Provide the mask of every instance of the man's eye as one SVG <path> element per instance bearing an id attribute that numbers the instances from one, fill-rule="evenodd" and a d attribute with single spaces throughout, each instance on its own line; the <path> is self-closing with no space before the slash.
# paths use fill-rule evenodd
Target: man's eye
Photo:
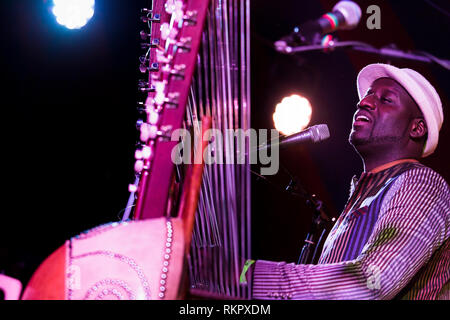
<path id="1" fill-rule="evenodd" d="M 393 101 L 391 99 L 384 97 L 383 97 L 380 99 L 384 102 L 390 103 Z"/>

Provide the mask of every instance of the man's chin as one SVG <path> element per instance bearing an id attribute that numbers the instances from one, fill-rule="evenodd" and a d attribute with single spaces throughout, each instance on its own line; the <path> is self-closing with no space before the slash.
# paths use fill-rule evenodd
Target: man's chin
<path id="1" fill-rule="evenodd" d="M 349 136 L 349 143 L 354 147 L 363 146 L 370 142 L 368 140 L 368 139 L 364 137 L 359 136 L 356 132 L 352 131 Z"/>

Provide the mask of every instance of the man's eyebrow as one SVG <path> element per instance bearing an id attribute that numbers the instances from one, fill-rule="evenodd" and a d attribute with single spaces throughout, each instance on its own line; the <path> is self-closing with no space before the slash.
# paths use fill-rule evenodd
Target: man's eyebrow
<path id="1" fill-rule="evenodd" d="M 387 89 L 383 89 L 389 93 L 391 93 L 398 97 L 399 97 L 399 93 L 395 90 L 389 89 L 385 88 Z"/>
<path id="2" fill-rule="evenodd" d="M 390 93 L 398 97 L 400 96 L 398 92 L 394 89 L 384 88 L 381 89 L 384 91 Z M 369 92 L 373 92 L 374 88 L 373 87 L 369 87 L 367 91 L 366 92 L 366 96 Z"/>

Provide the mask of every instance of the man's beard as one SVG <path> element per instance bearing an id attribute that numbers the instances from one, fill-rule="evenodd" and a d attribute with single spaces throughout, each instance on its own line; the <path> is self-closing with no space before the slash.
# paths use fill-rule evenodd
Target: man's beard
<path id="1" fill-rule="evenodd" d="M 401 137 L 397 136 L 385 136 L 381 137 L 372 137 L 360 139 L 357 139 L 350 137 L 349 141 L 351 145 L 355 147 L 360 146 L 371 145 L 375 146 L 378 145 L 382 145 L 388 143 L 395 143 L 401 140 Z"/>
<path id="2" fill-rule="evenodd" d="M 349 139 L 350 144 L 355 147 L 362 146 L 360 147 L 369 146 L 373 146 L 373 147 L 386 145 L 388 144 L 393 145 L 402 140 L 405 136 L 407 134 L 408 129 L 407 125 L 401 132 L 396 132 L 395 135 L 379 136 L 373 134 L 381 131 L 374 128 L 371 129 L 368 137 L 364 137 L 360 138 L 355 137 L 350 134 Z"/>

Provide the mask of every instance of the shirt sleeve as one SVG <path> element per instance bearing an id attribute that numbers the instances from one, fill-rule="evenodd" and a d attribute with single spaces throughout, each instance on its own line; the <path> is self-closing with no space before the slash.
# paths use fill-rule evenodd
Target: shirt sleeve
<path id="1" fill-rule="evenodd" d="M 373 231 L 361 253 L 356 259 L 332 264 L 298 265 L 291 263 L 258 260 L 255 264 L 253 272 L 253 299 L 305 299 L 309 300 L 322 299 L 392 299 L 411 279 L 430 258 L 434 251 L 440 247 L 449 236 L 449 217 L 450 199 L 448 186 L 443 178 L 429 168 L 422 168 L 409 171 L 401 175 L 394 183 L 386 195 Z"/>

